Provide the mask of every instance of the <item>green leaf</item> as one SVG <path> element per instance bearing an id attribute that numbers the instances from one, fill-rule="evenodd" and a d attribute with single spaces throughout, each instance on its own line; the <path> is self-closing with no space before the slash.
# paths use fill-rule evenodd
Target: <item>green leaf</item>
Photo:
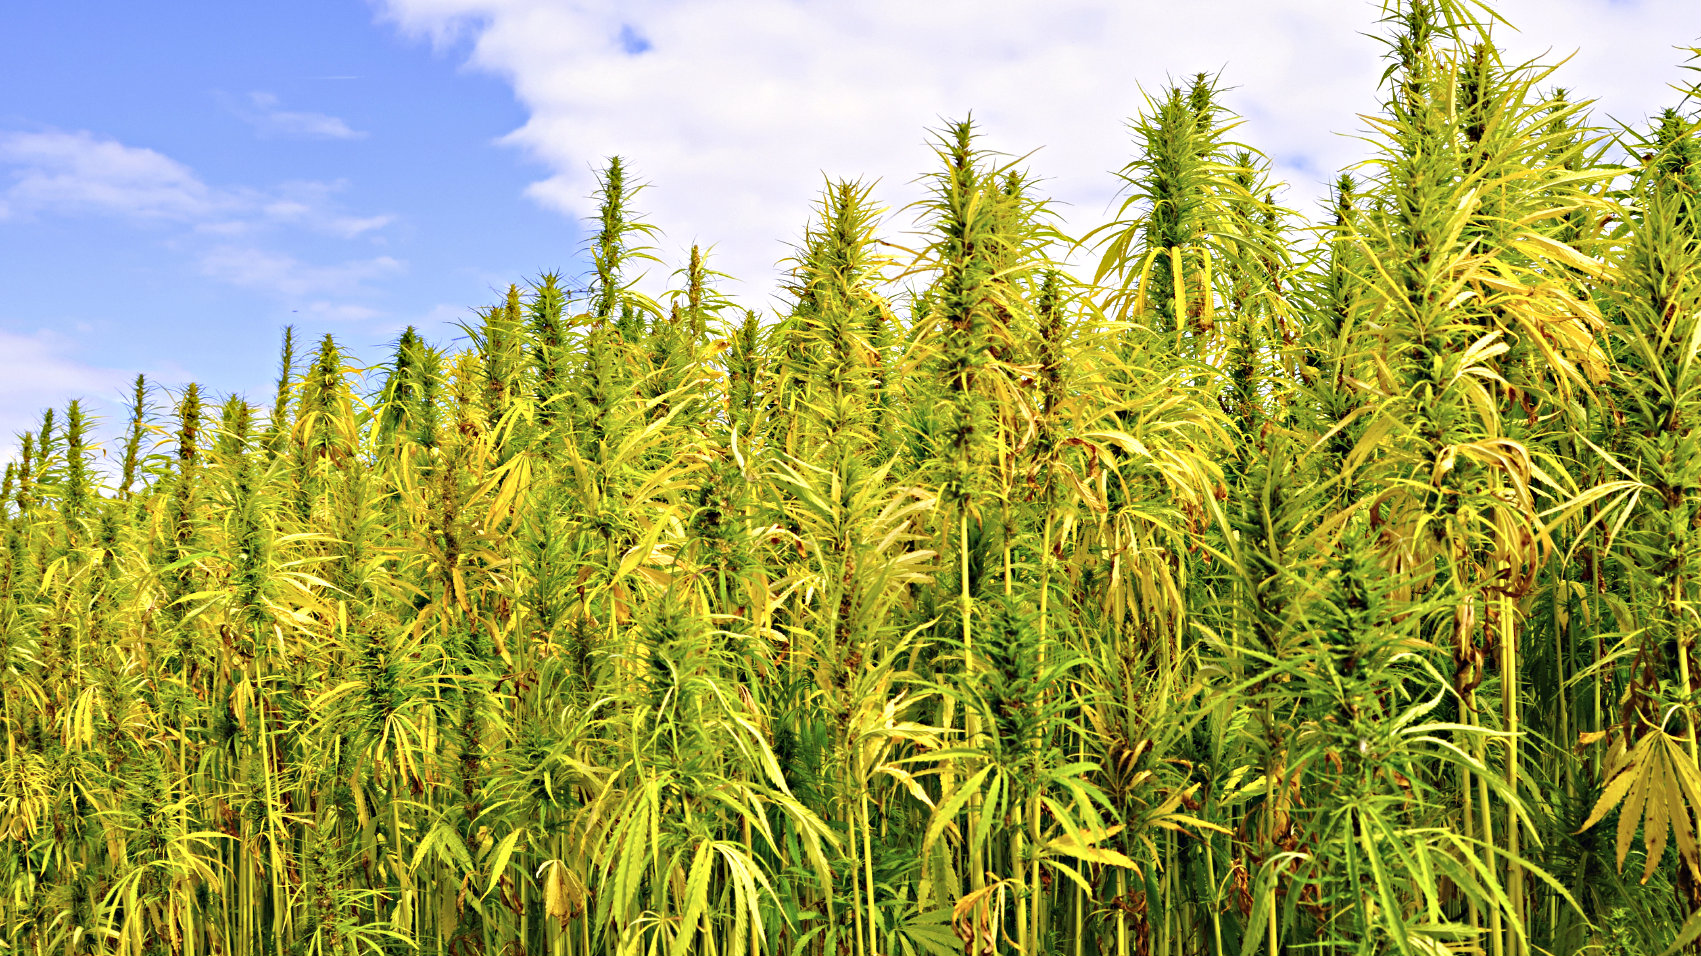
<path id="1" fill-rule="evenodd" d="M 518 842 L 525 832 L 524 828 L 517 828 L 508 835 L 496 848 L 489 868 L 490 878 L 486 889 L 483 895 L 488 896 L 496 887 L 506 865 Z"/>
<path id="2" fill-rule="evenodd" d="M 1687 918 L 1673 943 L 1659 955 L 1661 956 L 1674 956 L 1696 941 L 1701 938 L 1701 910 L 1697 910 Z"/>
<path id="3" fill-rule="evenodd" d="M 712 842 L 706 840 L 699 843 L 694 853 L 685 890 L 685 905 L 670 950 L 671 956 L 683 956 L 691 952 L 699 929 L 698 925 L 706 908 L 709 883 L 714 870 L 714 858 Z"/>
<path id="4" fill-rule="evenodd" d="M 940 807 L 933 815 L 924 837 L 921 854 L 925 858 L 941 834 L 979 789 L 986 778 L 994 768 L 989 765 L 983 767 L 973 775 L 961 782 L 949 797 L 942 801 Z"/>

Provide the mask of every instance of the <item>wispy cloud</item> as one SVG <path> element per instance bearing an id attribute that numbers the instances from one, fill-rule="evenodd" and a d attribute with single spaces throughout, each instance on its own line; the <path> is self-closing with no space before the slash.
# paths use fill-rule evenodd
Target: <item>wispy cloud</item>
<path id="1" fill-rule="evenodd" d="M 989 146 L 1017 155 L 1043 147 L 1030 161 L 1076 229 L 1100 222 L 1119 185 L 1113 174 L 1131 157 L 1125 123 L 1165 81 L 1222 69 L 1228 104 L 1247 118 L 1235 136 L 1277 158 L 1279 174 L 1296 184 L 1286 199 L 1308 206 L 1335 170 L 1364 157 L 1358 115 L 1375 110 L 1385 48 L 1376 38 L 1379 3 L 1336 0 L 1205 0 L 1184 4 L 1082 0 L 873 0 L 852 4 L 775 0 L 385 0 L 386 14 L 404 30 L 434 39 L 471 38 L 470 65 L 507 79 L 530 118 L 507 138 L 553 171 L 528 191 L 539 202 L 576 218 L 592 214 L 593 171 L 610 154 L 624 155 L 653 187 L 639 203 L 678 248 L 696 240 L 719 244 L 721 267 L 768 288 L 825 175 L 880 179 L 877 194 L 895 209 L 923 194 L 913 178 L 935 165 L 923 131 L 973 111 Z M 1692 0 L 1648 0 L 1615 6 L 1604 0 L 1505 0 L 1497 5 L 1527 32 L 1498 31 L 1513 60 L 1584 48 L 1554 79 L 1627 120 L 1665 106 L 1683 54 L 1671 48 L 1697 31 Z"/>
<path id="2" fill-rule="evenodd" d="M 40 132 L 0 132 L 0 164 L 10 180 L 0 199 L 11 216 L 48 212 L 96 213 L 142 219 L 197 220 L 236 211 L 244 204 L 240 196 L 210 188 L 189 167 L 156 151 L 97 137 L 87 132 L 44 131 Z"/>
<path id="3" fill-rule="evenodd" d="M 200 270 L 206 276 L 235 285 L 290 298 L 357 295 L 370 291 L 368 284 L 374 280 L 396 275 L 405 271 L 405 265 L 397 259 L 387 256 L 348 261 L 334 265 L 313 265 L 286 254 L 245 246 L 221 246 L 205 253 L 200 260 Z M 308 306 L 323 311 L 333 308 L 327 302 Z M 357 317 L 353 312 L 343 311 L 339 318 Z"/>
<path id="4" fill-rule="evenodd" d="M 258 134 L 264 137 L 349 140 L 364 138 L 367 133 L 352 128 L 341 118 L 322 113 L 285 110 L 278 96 L 268 92 L 256 91 L 248 94 L 245 100 L 233 102 L 231 106 L 232 112 L 255 129 Z"/>
<path id="5" fill-rule="evenodd" d="M 0 461 L 11 461 L 17 454 L 16 435 L 35 426 L 41 409 L 63 405 L 68 396 L 94 399 L 98 406 L 109 403 L 135 374 L 91 365 L 75 358 L 74 343 L 64 337 L 48 332 L 24 334 L 0 330 Z"/>
<path id="6" fill-rule="evenodd" d="M 383 317 L 385 313 L 377 309 L 353 303 L 325 301 L 321 300 L 308 303 L 302 311 L 316 318 L 328 321 L 343 322 L 367 322 Z"/>
<path id="7" fill-rule="evenodd" d="M 135 220 L 172 222 L 189 225 L 198 231 L 224 235 L 250 233 L 277 223 L 351 239 L 380 229 L 395 221 L 391 215 L 355 216 L 342 211 L 333 197 L 346 186 L 341 182 L 296 181 L 267 188 L 209 185 L 186 164 L 149 148 L 129 145 L 84 131 L 0 132 L 0 218 L 47 215 L 96 214 Z"/>
<path id="8" fill-rule="evenodd" d="M 271 198 L 258 208 L 259 215 L 267 222 L 299 226 L 345 239 L 352 239 L 382 229 L 395 221 L 394 215 L 353 216 L 340 212 L 333 196 L 346 186 L 341 182 L 296 182 L 283 184 L 275 189 Z"/>
<path id="9" fill-rule="evenodd" d="M 390 256 L 351 259 L 330 265 L 316 265 L 264 247 L 303 231 L 345 240 L 373 239 L 396 218 L 390 215 L 350 215 L 334 198 L 347 185 L 341 182 L 295 181 L 264 188 L 210 185 L 185 164 L 152 149 L 129 145 L 86 132 L 49 131 L 0 133 L 0 220 L 72 215 L 97 215 L 170 226 L 179 231 L 167 242 L 187 253 L 202 276 L 287 300 L 316 299 L 302 307 L 321 317 L 349 321 L 377 318 L 383 313 L 366 305 L 317 299 L 370 295 L 372 282 L 403 273 L 403 263 Z"/>
<path id="10" fill-rule="evenodd" d="M 71 357 L 72 343 L 64 337 L 45 331 L 29 335 L 0 330 L 0 407 L 28 406 L 30 395 L 51 392 L 103 392 L 124 382 L 129 376 L 122 372 L 86 364 Z"/>

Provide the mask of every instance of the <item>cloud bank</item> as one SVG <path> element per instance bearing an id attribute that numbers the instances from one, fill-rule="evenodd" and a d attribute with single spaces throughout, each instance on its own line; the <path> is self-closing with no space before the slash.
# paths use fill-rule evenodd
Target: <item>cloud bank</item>
<path id="1" fill-rule="evenodd" d="M 347 140 L 364 138 L 367 133 L 353 129 L 341 118 L 320 113 L 284 110 L 278 96 L 268 92 L 256 91 L 250 93 L 244 102 L 233 103 L 231 107 L 235 114 L 250 125 L 263 137 Z"/>
<path id="2" fill-rule="evenodd" d="M 1118 189 L 1113 172 L 1131 158 L 1125 123 L 1165 83 L 1221 69 L 1229 105 L 1246 118 L 1237 136 L 1271 156 L 1294 204 L 1308 208 L 1337 170 L 1365 156 L 1357 115 L 1374 110 L 1381 71 L 1380 4 L 1339 0 L 1203 0 L 1187 4 L 1085 0 L 869 0 L 852 4 L 805 0 L 382 0 L 383 16 L 411 35 L 470 42 L 469 66 L 505 78 L 530 119 L 506 138 L 551 172 L 528 190 L 537 202 L 577 219 L 591 214 L 595 167 L 619 153 L 651 184 L 639 205 L 667 235 L 662 252 L 673 257 L 693 241 L 719 245 L 717 266 L 768 290 L 825 177 L 880 179 L 877 194 L 894 209 L 922 195 L 914 179 L 934 167 L 925 131 L 973 112 L 990 148 L 1017 155 L 1039 149 L 1030 161 L 1077 229 L 1101 222 Z M 1579 52 L 1553 79 L 1626 121 L 1677 101 L 1668 88 L 1701 28 L 1694 0 L 1513 0 L 1497 6 L 1523 33 L 1496 28 L 1510 60 Z"/>

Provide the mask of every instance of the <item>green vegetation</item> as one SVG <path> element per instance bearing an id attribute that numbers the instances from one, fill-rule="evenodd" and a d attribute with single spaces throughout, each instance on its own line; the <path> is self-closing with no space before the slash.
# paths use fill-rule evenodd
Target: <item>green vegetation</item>
<path id="1" fill-rule="evenodd" d="M 0 496 L 0 953 L 205 956 L 280 954 L 912 954 L 1664 953 L 1701 935 L 1701 770 L 1696 766 L 1701 573 L 1701 137 L 1694 116 L 1671 109 L 1645 130 L 1606 132 L 1534 66 L 1507 64 L 1455 0 L 1413 0 L 1393 11 L 1373 161 L 1340 180 L 1321 224 L 1277 206 L 1266 160 L 1241 144 L 1210 75 L 1159 93 L 1135 122 L 1124 206 L 1081 241 L 1065 236 L 1026 167 L 986 151 L 967 120 L 944 127 L 913 241 L 891 234 L 865 183 L 829 184 L 789 273 L 786 312 L 768 321 L 727 301 L 698 249 L 661 297 L 638 291 L 654 240 L 626 166 L 608 163 L 585 284 L 548 274 L 477 315 L 454 350 L 405 332 L 382 367 L 359 370 L 329 336 L 309 350 L 286 336 L 275 404 L 137 387 L 121 449 L 100 451 L 77 402 L 26 436 Z"/>

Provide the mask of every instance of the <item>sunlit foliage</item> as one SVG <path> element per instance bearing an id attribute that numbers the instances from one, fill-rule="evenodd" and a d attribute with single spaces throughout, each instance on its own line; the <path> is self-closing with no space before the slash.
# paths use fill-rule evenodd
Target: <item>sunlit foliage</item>
<path id="1" fill-rule="evenodd" d="M 632 166 L 607 163 L 584 276 L 541 275 L 470 318 L 453 348 L 407 330 L 381 365 L 357 369 L 338 341 L 286 342 L 271 404 L 136 383 L 120 444 L 104 458 L 81 406 L 45 413 L 5 472 L 0 528 L 0 952 L 26 954 L 890 954 L 1625 953 L 1671 953 L 1701 936 L 1697 640 L 1701 585 L 1701 146 L 1692 96 L 1640 129 L 1607 130 L 1539 66 L 1504 63 L 1477 8 L 1455 0 L 1412 0 L 1387 10 L 1388 57 L 1366 163 L 1342 175 L 1314 222 L 1292 209 L 1208 74 L 1154 93 L 1132 125 L 1123 204 L 1105 226 L 1068 237 L 1028 163 L 992 152 L 967 118 L 936 130 L 925 200 L 894 214 L 865 182 L 828 182 L 790 263 L 779 315 L 745 310 L 718 291 L 711 250 L 695 247 L 665 288 Z"/>

